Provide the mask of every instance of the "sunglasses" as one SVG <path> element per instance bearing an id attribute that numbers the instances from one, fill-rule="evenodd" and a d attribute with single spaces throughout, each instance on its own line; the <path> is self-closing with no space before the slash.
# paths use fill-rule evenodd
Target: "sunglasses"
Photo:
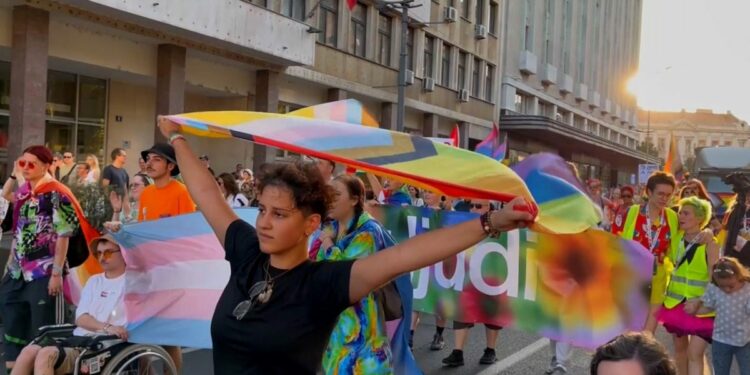
<path id="1" fill-rule="evenodd" d="M 264 281 L 259 281 L 251 287 L 248 294 L 249 298 L 239 303 L 233 311 L 233 316 L 238 320 L 242 320 L 251 311 L 256 307 L 261 305 L 268 301 L 265 294 L 268 292 L 268 282 Z M 263 294 L 263 298 L 259 297 Z"/>
<path id="2" fill-rule="evenodd" d="M 18 163 L 19 167 L 23 169 L 27 169 L 31 170 L 35 169 L 36 165 L 34 162 L 23 160 L 19 160 Z"/>
<path id="3" fill-rule="evenodd" d="M 97 259 L 101 257 L 104 260 L 108 260 L 112 257 L 114 253 L 117 253 L 121 251 L 119 250 L 106 250 L 104 251 L 97 251 L 96 250 L 95 255 Z"/>
<path id="4" fill-rule="evenodd" d="M 633 195 L 621 195 L 622 198 L 633 198 Z"/>

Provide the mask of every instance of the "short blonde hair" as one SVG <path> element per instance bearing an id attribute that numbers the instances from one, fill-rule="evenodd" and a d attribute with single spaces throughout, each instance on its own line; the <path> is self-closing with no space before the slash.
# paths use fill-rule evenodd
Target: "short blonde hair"
<path id="1" fill-rule="evenodd" d="M 701 228 L 705 227 L 709 223 L 712 216 L 712 207 L 710 202 L 700 198 L 696 196 L 690 196 L 692 197 L 685 198 L 679 201 L 679 206 L 681 210 L 684 206 L 689 206 L 693 208 L 696 216 L 702 219 L 701 222 Z"/>

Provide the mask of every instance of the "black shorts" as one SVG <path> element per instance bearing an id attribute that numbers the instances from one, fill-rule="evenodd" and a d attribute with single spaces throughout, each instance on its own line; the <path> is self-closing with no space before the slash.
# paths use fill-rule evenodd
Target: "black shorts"
<path id="1" fill-rule="evenodd" d="M 22 279 L 13 279 L 7 273 L 0 283 L 0 314 L 3 318 L 5 333 L 3 342 L 5 351 L 4 357 L 6 361 L 15 361 L 20 352 L 36 335 L 40 327 L 55 324 L 56 299 L 48 294 L 49 276 L 28 282 Z"/>
<path id="2" fill-rule="evenodd" d="M 474 323 L 466 323 L 455 321 L 453 321 L 453 329 L 466 329 L 474 327 Z M 504 327 L 495 325 L 484 323 L 485 327 L 491 330 L 500 330 Z"/>

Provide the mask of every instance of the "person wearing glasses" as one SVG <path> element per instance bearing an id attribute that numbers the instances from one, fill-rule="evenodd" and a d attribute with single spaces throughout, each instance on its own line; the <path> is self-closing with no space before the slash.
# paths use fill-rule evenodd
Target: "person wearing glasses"
<path id="1" fill-rule="evenodd" d="M 455 347 L 449 356 L 443 359 L 442 363 L 447 366 L 451 367 L 464 366 L 464 361 L 463 350 L 469 333 L 469 329 L 474 326 L 474 322 L 462 322 L 454 321 L 453 324 L 455 339 Z M 478 363 L 488 365 L 497 361 L 496 348 L 499 332 L 503 328 L 501 326 L 488 323 L 484 323 L 486 340 L 486 346 L 483 353 Z M 481 215 L 490 212 L 493 208 L 490 200 L 480 199 L 472 199 L 470 204 L 470 212 Z"/>
<path id="2" fill-rule="evenodd" d="M 58 169 L 58 180 L 64 184 L 69 186 L 73 183 L 72 179 L 75 179 L 76 165 L 73 153 L 69 152 L 64 152 L 62 156 L 62 163 Z"/>
<path id="3" fill-rule="evenodd" d="M 629 209 L 634 203 L 634 195 L 635 193 L 633 187 L 629 186 L 623 186 L 620 190 L 620 198 L 622 202 L 616 209 L 612 226 L 612 233 L 619 236 L 624 228 L 624 223 Z"/>
<path id="4" fill-rule="evenodd" d="M 20 375 L 64 373 L 74 372 L 76 359 L 81 355 L 81 349 L 75 346 L 76 336 L 109 335 L 115 335 L 123 340 L 127 340 L 129 334 L 125 328 L 126 316 L 123 301 L 126 265 L 119 246 L 110 235 L 105 235 L 92 240 L 89 247 L 101 266 L 104 272 L 93 276 L 87 281 L 82 291 L 80 300 L 76 309 L 75 320 L 77 327 L 73 332 L 73 337 L 62 342 L 61 346 L 53 345 L 43 347 L 39 345 L 28 345 L 21 351 L 11 375 Z"/>
<path id="5" fill-rule="evenodd" d="M 719 257 L 719 246 L 713 238 L 707 241 L 704 240 L 702 230 L 710 220 L 712 211 L 710 202 L 694 196 L 679 201 L 679 222 L 678 247 L 670 251 L 668 257 L 673 265 L 663 304 L 657 314 L 657 319 L 673 337 L 676 364 L 680 374 L 698 375 L 703 373 L 705 358 L 704 353 L 711 340 L 713 328 L 713 315 L 693 316 L 697 303 L 704 294 L 711 279 L 711 272 Z"/>
<path id="6" fill-rule="evenodd" d="M 12 368 L 23 346 L 32 339 L 41 326 L 53 324 L 62 317 L 55 315 L 62 303 L 63 275 L 66 270 L 66 258 L 70 236 L 74 235 L 80 224 L 75 197 L 48 173 L 48 169 L 53 160 L 51 151 L 43 146 L 32 146 L 25 149 L 16 163 L 16 172 L 20 171 L 26 182 L 13 192 L 13 188 L 18 177 L 12 174 L 3 187 L 4 197 L 14 204 L 13 218 L 14 224 L 11 253 L 5 276 L 0 283 L 0 312 L 5 326 L 4 339 L 6 368 Z"/>
<path id="7" fill-rule="evenodd" d="M 162 133 L 173 145 L 188 188 L 224 249 L 231 271 L 230 278 L 216 307 L 212 321 L 213 361 L 215 374 L 315 374 L 320 369 L 324 351 L 340 313 L 398 276 L 434 263 L 458 253 L 488 236 L 523 226 L 534 218 L 528 212 L 520 211 L 528 205 L 522 198 L 515 199 L 506 208 L 457 225 L 420 235 L 394 246 L 355 260 L 313 262 L 308 259 L 308 240 L 327 215 L 333 201 L 333 188 L 324 181 L 313 163 L 269 164 L 262 166 L 258 177 L 259 211 L 255 226 L 241 220 L 225 203 L 210 174 L 203 168 L 177 125 L 162 117 L 158 124 Z M 353 372 L 357 368 L 344 368 Z"/>
<path id="8" fill-rule="evenodd" d="M 121 197 L 114 192 L 110 193 L 110 202 L 113 209 L 113 213 L 112 222 L 117 222 L 128 223 L 137 221 L 138 217 L 140 197 L 147 186 L 151 185 L 150 179 L 145 174 L 137 173 L 133 177 L 128 190 L 131 209 L 128 217 L 122 209 L 123 205 L 123 201 Z"/>

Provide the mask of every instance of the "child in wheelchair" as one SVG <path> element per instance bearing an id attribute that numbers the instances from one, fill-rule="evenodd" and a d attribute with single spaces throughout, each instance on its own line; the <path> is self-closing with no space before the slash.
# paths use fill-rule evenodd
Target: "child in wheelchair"
<path id="1" fill-rule="evenodd" d="M 65 327 L 47 327 L 41 330 L 43 334 L 23 349 L 16 361 L 11 375 L 52 374 L 69 374 L 74 372 L 76 361 L 82 352 L 93 345 L 99 345 L 98 340 L 92 340 L 92 336 L 106 336 L 127 341 L 128 333 L 124 326 L 126 322 L 122 301 L 125 276 L 125 263 L 119 246 L 110 235 L 105 235 L 92 240 L 89 247 L 101 264 L 104 273 L 91 277 L 83 288 L 80 301 L 76 311 L 76 327 L 70 337 L 59 337 L 71 334 Z"/>

